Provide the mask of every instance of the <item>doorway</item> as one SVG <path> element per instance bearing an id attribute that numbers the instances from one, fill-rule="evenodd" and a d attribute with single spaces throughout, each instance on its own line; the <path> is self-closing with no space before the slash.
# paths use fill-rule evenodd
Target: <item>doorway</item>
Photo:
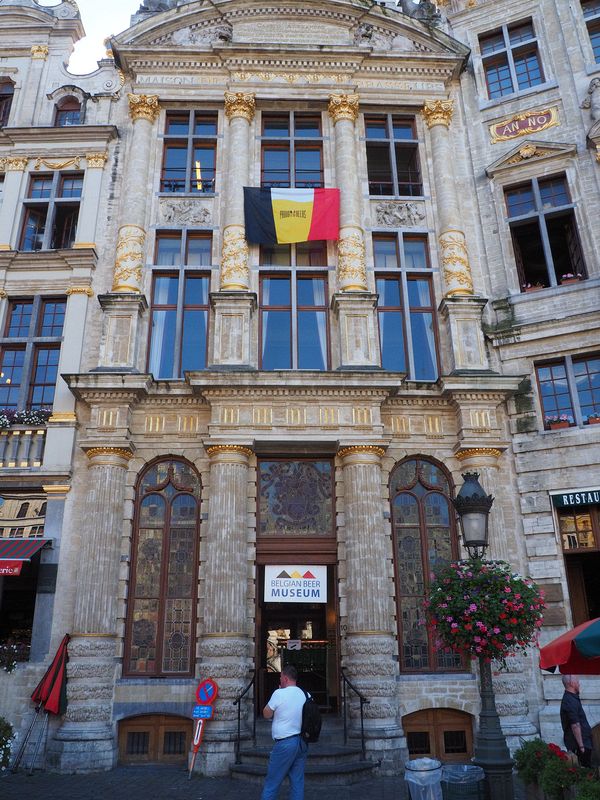
<path id="1" fill-rule="evenodd" d="M 257 614 L 256 657 L 258 672 L 257 698 L 259 714 L 279 685 L 281 669 L 289 663 L 298 669 L 298 685 L 310 692 L 324 713 L 337 712 L 339 707 L 338 638 L 338 619 L 333 565 L 327 568 L 327 603 L 264 602 L 264 567 L 260 568 L 260 581 Z"/>

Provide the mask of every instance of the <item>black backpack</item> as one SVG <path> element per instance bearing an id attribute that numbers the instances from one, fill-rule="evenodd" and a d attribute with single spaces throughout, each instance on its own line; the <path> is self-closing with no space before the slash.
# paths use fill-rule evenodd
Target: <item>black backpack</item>
<path id="1" fill-rule="evenodd" d="M 318 741 L 322 725 L 320 710 L 318 705 L 312 697 L 303 689 L 302 690 L 306 698 L 302 711 L 302 715 L 301 738 L 308 743 L 313 743 Z"/>

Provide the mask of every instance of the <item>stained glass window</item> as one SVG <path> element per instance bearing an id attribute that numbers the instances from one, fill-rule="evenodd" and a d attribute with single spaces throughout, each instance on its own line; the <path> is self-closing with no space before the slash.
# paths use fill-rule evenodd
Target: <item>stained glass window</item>
<path id="1" fill-rule="evenodd" d="M 424 672 L 458 670 L 462 668 L 462 660 L 456 654 L 444 652 L 432 640 L 425 624 L 424 603 L 432 571 L 456 556 L 456 541 L 454 519 L 449 498 L 450 488 L 448 477 L 442 467 L 431 461 L 420 458 L 409 458 L 397 465 L 391 474 L 390 483 L 394 545 L 394 555 L 398 612 L 401 669 L 408 672 Z"/>
<path id="2" fill-rule="evenodd" d="M 125 673 L 151 676 L 192 674 L 193 666 L 196 592 L 198 562 L 200 481 L 194 469 L 184 461 L 168 460 L 152 464 L 140 478 L 136 506 L 137 529 L 135 537 L 127 632 Z"/>

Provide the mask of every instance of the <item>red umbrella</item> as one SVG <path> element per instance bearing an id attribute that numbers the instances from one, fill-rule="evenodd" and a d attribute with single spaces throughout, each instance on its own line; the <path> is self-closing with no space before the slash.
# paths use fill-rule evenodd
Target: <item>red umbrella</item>
<path id="1" fill-rule="evenodd" d="M 43 706 L 46 712 L 54 714 L 65 714 L 67 702 L 66 689 L 66 666 L 68 659 L 67 647 L 70 637 L 67 633 L 63 638 L 52 662 L 31 696 L 32 700 L 39 706 Z"/>
<path id="2" fill-rule="evenodd" d="M 558 637 L 540 649 L 540 668 L 554 672 L 557 668 L 562 674 L 589 675 L 600 675 L 600 617 L 585 622 Z"/>

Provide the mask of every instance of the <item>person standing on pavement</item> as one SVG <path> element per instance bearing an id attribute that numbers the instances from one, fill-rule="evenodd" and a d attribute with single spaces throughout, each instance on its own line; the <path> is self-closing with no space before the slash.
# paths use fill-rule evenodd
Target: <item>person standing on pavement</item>
<path id="1" fill-rule="evenodd" d="M 560 710 L 561 723 L 564 735 L 564 742 L 567 749 L 576 754 L 580 765 L 584 767 L 591 767 L 592 741 L 592 732 L 579 696 L 580 683 L 577 677 L 572 675 L 563 675 L 562 680 L 565 691 L 562 700 Z"/>
<path id="2" fill-rule="evenodd" d="M 289 776 L 290 786 L 289 800 L 304 800 L 304 774 L 308 745 L 302 739 L 300 735 L 302 723 L 302 709 L 306 698 L 304 693 L 297 685 L 297 669 L 292 665 L 285 665 L 282 670 L 280 678 L 280 688 L 275 691 L 263 710 L 264 719 L 272 719 L 272 736 L 274 744 L 269 761 L 267 775 L 260 800 L 276 800 L 279 789 L 285 777 Z"/>

